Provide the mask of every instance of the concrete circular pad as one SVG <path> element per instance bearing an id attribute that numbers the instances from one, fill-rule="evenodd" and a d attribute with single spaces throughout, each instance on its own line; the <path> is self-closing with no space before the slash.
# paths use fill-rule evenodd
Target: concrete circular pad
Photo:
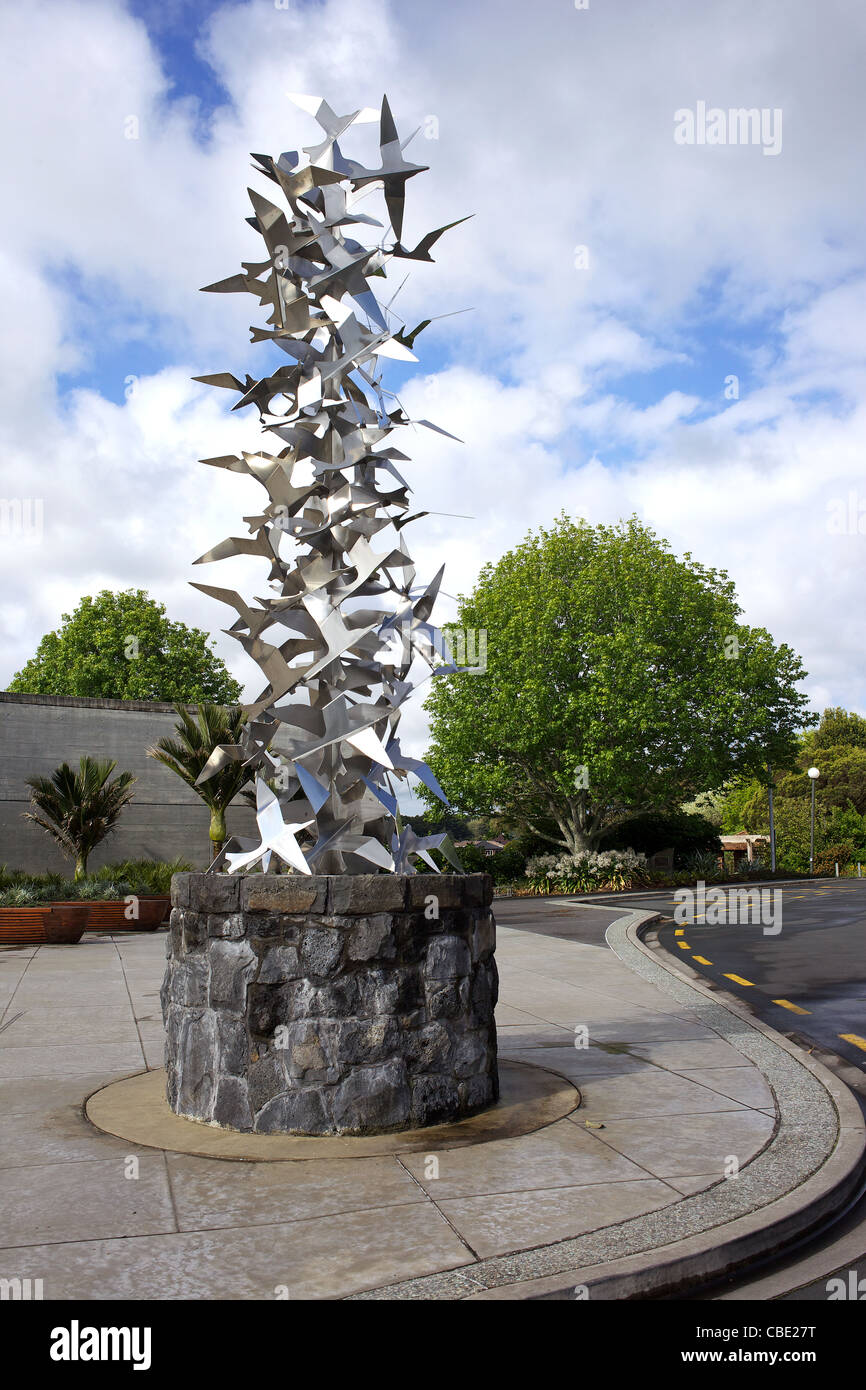
<path id="1" fill-rule="evenodd" d="M 529 1064 L 500 1061 L 500 1101 L 485 1112 L 455 1122 L 418 1129 L 367 1136 L 304 1136 L 242 1133 L 176 1116 L 169 1108 L 165 1096 L 165 1072 L 160 1068 L 117 1081 L 91 1094 L 85 1105 L 85 1113 L 93 1125 L 103 1131 L 142 1146 L 209 1158 L 248 1162 L 348 1158 L 454 1148 L 524 1135 L 544 1127 L 576 1110 L 580 1103 L 580 1093 L 573 1084 L 560 1075 Z"/>

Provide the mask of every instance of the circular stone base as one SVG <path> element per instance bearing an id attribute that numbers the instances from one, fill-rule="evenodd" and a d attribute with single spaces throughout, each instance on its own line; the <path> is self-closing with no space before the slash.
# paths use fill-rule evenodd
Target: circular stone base
<path id="1" fill-rule="evenodd" d="M 143 1146 L 204 1157 L 234 1161 L 278 1161 L 325 1158 L 349 1158 L 458 1147 L 523 1135 L 544 1127 L 576 1110 L 581 1102 L 577 1087 L 560 1075 L 529 1064 L 500 1061 L 500 1099 L 492 1108 L 463 1120 L 418 1129 L 367 1136 L 312 1136 L 242 1133 L 186 1119 L 171 1112 L 166 1099 L 164 1070 L 158 1068 L 111 1084 L 91 1094 L 84 1110 L 89 1120 L 102 1131 Z"/>

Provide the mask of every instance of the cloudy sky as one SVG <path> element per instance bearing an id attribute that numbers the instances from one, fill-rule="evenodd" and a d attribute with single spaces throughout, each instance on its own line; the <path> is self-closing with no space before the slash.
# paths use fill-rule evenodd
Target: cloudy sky
<path id="1" fill-rule="evenodd" d="M 406 154 L 431 169 L 408 184 L 406 240 L 469 212 L 475 216 L 438 243 L 436 264 L 415 269 L 399 300 L 407 320 L 449 314 L 418 339 L 419 365 L 386 376 L 414 417 L 428 416 L 466 441 L 459 445 L 420 429 L 403 445 L 417 504 L 443 514 L 413 526 L 412 544 L 423 580 L 445 559 L 448 594 L 468 590 L 479 568 L 563 509 L 597 523 L 636 513 L 681 552 L 730 571 L 747 617 L 802 654 L 812 702 L 866 711 L 864 663 L 866 288 L 863 157 L 866 8 L 840 0 L 732 0 L 717 6 L 676 0 L 275 0 L 210 5 L 203 0 L 34 0 L 0 6 L 4 207 L 0 275 L 3 300 L 0 498 L 43 503 L 43 533 L 4 521 L 0 541 L 0 689 L 84 593 L 143 586 L 176 616 L 219 634 L 226 610 L 187 586 L 195 578 L 261 593 L 262 574 L 238 560 L 195 571 L 190 563 L 256 509 L 256 485 L 198 465 L 197 458 L 261 447 L 255 413 L 228 415 L 232 397 L 191 382 L 191 375 L 222 370 L 266 374 L 268 347 L 249 347 L 250 297 L 197 294 L 258 254 L 245 188 L 269 189 L 249 168 L 249 150 L 278 153 L 312 142 L 319 128 L 287 98 L 291 91 L 325 96 L 340 112 L 378 104 L 387 90 L 402 135 L 421 127 Z M 253 695 L 257 670 L 229 638 L 219 635 L 219 650 Z M 424 739 L 418 707 L 408 713 L 405 743 Z M 764 115 L 742 130 L 726 114 L 742 107 Z M 363 128 L 347 154 L 366 156 Z"/>

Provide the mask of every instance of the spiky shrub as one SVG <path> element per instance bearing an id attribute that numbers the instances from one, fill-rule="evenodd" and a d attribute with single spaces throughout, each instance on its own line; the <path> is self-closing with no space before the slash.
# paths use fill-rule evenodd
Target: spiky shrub
<path id="1" fill-rule="evenodd" d="M 77 772 L 64 762 L 50 776 L 24 779 L 31 792 L 31 811 L 24 813 L 24 818 L 37 825 L 52 837 L 61 849 L 74 863 L 75 880 L 85 877 L 89 856 L 114 830 L 123 809 L 132 798 L 135 779 L 131 772 L 122 772 L 112 779 L 116 760 L 98 760 L 85 755 L 80 760 Z"/>
<path id="2" fill-rule="evenodd" d="M 219 745 L 236 745 L 242 737 L 246 718 L 239 707 L 227 708 L 211 703 L 201 703 L 193 710 L 181 705 L 174 706 L 179 720 L 175 727 L 175 737 L 162 737 L 148 752 L 148 756 L 163 764 L 183 780 L 203 801 L 210 811 L 209 835 L 212 859 L 219 855 L 226 838 L 226 810 L 241 790 L 252 778 L 254 770 L 238 762 L 231 762 L 202 782 L 201 775 Z"/>

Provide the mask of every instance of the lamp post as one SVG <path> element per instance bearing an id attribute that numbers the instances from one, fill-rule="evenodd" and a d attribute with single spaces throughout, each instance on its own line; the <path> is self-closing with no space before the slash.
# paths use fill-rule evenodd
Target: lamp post
<path id="1" fill-rule="evenodd" d="M 811 809 L 810 832 L 810 876 L 813 872 L 814 854 L 815 816 L 815 793 L 816 781 L 820 775 L 819 770 L 815 767 L 810 767 L 807 774 L 811 780 Z"/>
<path id="2" fill-rule="evenodd" d="M 771 765 L 768 762 L 768 791 L 769 813 L 769 822 L 771 853 L 771 868 L 774 874 L 776 870 L 776 840 L 774 814 L 774 802 L 773 798 L 774 788 L 773 774 Z"/>

